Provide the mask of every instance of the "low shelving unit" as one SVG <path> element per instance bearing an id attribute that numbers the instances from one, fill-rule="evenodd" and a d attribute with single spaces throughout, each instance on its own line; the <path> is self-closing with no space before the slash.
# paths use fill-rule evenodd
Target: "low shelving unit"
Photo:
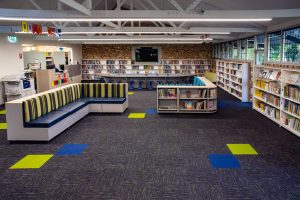
<path id="1" fill-rule="evenodd" d="M 160 113 L 213 113 L 217 111 L 217 87 L 210 81 L 203 77 L 197 77 L 199 83 L 195 85 L 161 85 L 157 86 L 157 112 Z"/>
<path id="2" fill-rule="evenodd" d="M 248 63 L 230 62 L 228 61 L 218 60 L 216 61 L 217 81 L 217 85 L 232 95 L 239 99 L 243 102 L 248 102 L 250 98 L 249 79 L 249 74 L 250 72 Z"/>
<path id="3" fill-rule="evenodd" d="M 82 76 L 83 80 L 97 80 L 103 77 L 110 77 L 114 78 L 121 77 L 119 78 L 128 77 L 151 77 L 174 76 L 179 75 L 188 76 L 192 76 L 197 75 L 204 76 L 205 71 L 211 71 L 212 63 L 211 59 L 162 59 L 161 63 L 149 64 L 137 64 L 139 63 L 132 64 L 131 59 L 82 59 Z"/>
<path id="4" fill-rule="evenodd" d="M 290 131 L 300 137 L 300 70 L 292 69 L 285 69 L 273 67 L 263 66 L 254 66 L 253 77 L 254 96 L 253 99 L 253 109 L 259 112 L 267 117 L 276 123 Z"/>

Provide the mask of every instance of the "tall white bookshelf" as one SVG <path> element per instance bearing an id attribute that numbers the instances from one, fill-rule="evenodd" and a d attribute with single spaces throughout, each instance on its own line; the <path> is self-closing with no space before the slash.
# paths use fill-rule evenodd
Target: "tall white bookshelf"
<path id="1" fill-rule="evenodd" d="M 243 63 L 226 61 L 222 60 L 217 60 L 216 62 L 216 66 L 217 84 L 218 86 L 232 95 L 239 99 L 243 102 L 248 102 L 250 98 L 250 90 L 249 86 L 250 86 L 249 82 L 250 78 L 249 76 L 250 72 L 248 63 Z"/>
<path id="2" fill-rule="evenodd" d="M 253 86 L 254 90 L 253 101 L 253 109 L 259 112 L 281 126 L 300 137 L 300 70 L 294 69 L 285 69 L 273 67 L 265 66 L 254 66 L 253 77 Z"/>

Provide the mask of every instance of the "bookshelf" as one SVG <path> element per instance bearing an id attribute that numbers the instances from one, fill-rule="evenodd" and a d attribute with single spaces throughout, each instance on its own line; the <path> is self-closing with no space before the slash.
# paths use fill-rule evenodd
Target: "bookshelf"
<path id="1" fill-rule="evenodd" d="M 165 71 L 170 74 L 185 74 L 204 75 L 205 71 L 211 71 L 212 69 L 212 60 L 208 59 L 162 59 L 162 63 Z"/>
<path id="2" fill-rule="evenodd" d="M 208 59 L 190 59 L 162 60 L 162 64 L 147 64 L 143 65 L 139 64 L 132 64 L 131 59 L 82 59 L 82 76 L 83 80 L 98 80 L 103 76 L 107 77 L 111 76 L 112 77 L 147 77 L 145 76 L 151 77 L 155 76 L 159 77 L 166 76 L 179 76 L 183 75 L 185 76 L 189 75 L 190 76 L 199 75 L 203 76 L 205 72 L 211 70 L 212 61 Z"/>
<path id="3" fill-rule="evenodd" d="M 254 66 L 253 79 L 254 94 L 253 109 L 261 113 L 276 123 L 293 133 L 300 137 L 300 70 L 294 69 L 285 69 L 276 67 L 268 66 Z"/>
<path id="4" fill-rule="evenodd" d="M 128 67 L 132 64 L 130 59 L 111 59 L 107 60 L 99 59 L 83 59 L 82 62 L 82 76 L 83 80 L 96 80 L 101 79 L 102 75 L 113 74 L 121 74 L 119 73 L 125 74 L 126 70 L 127 69 L 131 67 Z"/>
<path id="5" fill-rule="evenodd" d="M 170 85 L 161 85 L 157 86 L 157 112 L 160 113 L 213 113 L 217 111 L 217 87 L 210 81 L 203 77 L 197 77 L 202 84 L 203 82 L 203 86 L 192 86 Z"/>
<path id="6" fill-rule="evenodd" d="M 221 88 L 242 101 L 243 102 L 248 102 L 250 98 L 250 93 L 249 82 L 250 84 L 249 78 L 250 80 L 249 74 L 250 72 L 248 63 L 232 62 L 231 61 L 217 60 L 216 63 L 217 81 L 217 85 Z"/>

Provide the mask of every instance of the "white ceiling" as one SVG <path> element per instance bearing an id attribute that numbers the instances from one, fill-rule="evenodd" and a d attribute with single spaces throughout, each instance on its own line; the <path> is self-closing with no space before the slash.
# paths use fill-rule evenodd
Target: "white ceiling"
<path id="1" fill-rule="evenodd" d="M 103 28 L 114 30 L 120 30 L 134 28 L 134 30 L 143 30 L 143 27 L 152 27 L 156 30 L 163 29 L 166 27 L 172 28 L 174 30 L 185 30 L 207 28 L 224 28 L 225 32 L 227 28 L 240 28 L 238 32 L 233 32 L 229 35 L 218 36 L 212 35 L 208 37 L 214 38 L 214 42 L 218 42 L 242 37 L 246 34 L 255 34 L 266 31 L 271 31 L 279 28 L 300 25 L 300 11 L 299 16 L 293 17 L 285 17 L 275 18 L 271 21 L 265 22 L 189 22 L 186 23 L 178 22 L 169 23 L 171 22 L 146 22 L 140 23 L 136 22 L 132 24 L 128 21 L 127 23 L 110 22 L 106 23 L 94 22 L 90 23 L 86 22 L 55 23 L 47 22 L 41 23 L 45 26 L 60 26 L 64 33 L 64 30 L 70 30 L 80 27 L 84 30 L 91 28 L 94 30 L 99 28 L 99 32 L 103 31 Z M 133 10 L 145 10 L 145 13 L 155 10 L 176 11 L 182 13 L 194 2 L 198 3 L 192 11 L 197 13 L 203 10 L 205 12 L 213 11 L 240 10 L 244 11 L 251 10 L 257 11 L 262 10 L 300 9 L 300 0 L 204 0 L 200 1 L 194 0 L 176 0 L 175 1 L 183 11 L 178 10 L 178 8 L 171 2 L 175 0 L 121 0 L 119 2 L 124 2 L 120 10 L 129 10 L 131 6 L 131 1 L 133 6 Z M 0 9 L 16 9 L 15 13 L 22 14 L 22 10 L 47 10 L 63 12 L 75 12 L 78 14 L 85 15 L 77 9 L 60 2 L 61 0 L 0 0 Z M 92 8 L 88 10 L 111 10 L 116 9 L 118 0 L 91 0 Z M 9 30 L 15 30 L 15 28 L 20 26 L 20 22 L 0 21 L 0 32 L 6 32 L 5 27 L 9 26 L 13 27 Z M 138 37 L 138 35 L 126 34 L 109 34 L 111 36 L 117 37 L 124 36 L 131 38 Z M 66 1 L 79 3 L 86 7 L 89 0 L 68 0 Z M 257 33 L 249 33 L 246 28 L 257 28 Z M 99 37 L 105 38 L 108 34 L 97 34 L 96 36 Z M 93 35 L 86 35 L 86 37 L 96 37 Z M 177 35 L 188 36 L 185 34 L 177 34 Z M 255 12 L 253 12 L 253 17 L 255 17 Z M 169 37 L 174 37 L 169 33 Z M 223 16 L 215 16 L 219 17 Z"/>

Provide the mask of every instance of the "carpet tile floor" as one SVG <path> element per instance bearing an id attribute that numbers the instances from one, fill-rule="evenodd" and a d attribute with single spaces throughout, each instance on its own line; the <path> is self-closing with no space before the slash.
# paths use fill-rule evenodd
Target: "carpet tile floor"
<path id="1" fill-rule="evenodd" d="M 130 200 L 134 199 L 141 200 L 210 199 L 215 200 L 232 199 L 294 200 L 300 199 L 300 138 L 287 131 L 257 112 L 252 110 L 250 103 L 242 103 L 222 90 L 218 90 L 218 112 L 214 114 L 203 115 L 187 114 L 148 114 L 146 110 L 156 107 L 156 91 L 133 91 L 134 95 L 129 95 L 129 107 L 124 114 L 90 114 L 78 122 L 48 143 L 17 143 L 9 144 L 6 139 L 6 129 L 0 129 L 0 199 L 6 200 L 23 199 L 50 199 L 60 200 L 71 199 Z M 37 169 L 23 169 L 13 170 L 9 168 L 28 155 L 51 155 L 57 153 L 65 144 L 85 144 L 89 146 L 77 156 L 54 156 Z M 238 161 L 240 167 L 230 168 L 214 168 L 210 159 L 210 155 L 225 155 L 232 160 Z M 259 154 L 255 155 L 234 155 L 241 153 L 254 153 L 251 148 L 232 148 L 226 144 L 248 144 Z M 146 113 L 146 117 L 142 119 L 128 119 L 129 113 Z M 0 123 L 5 123 L 5 115 L 0 115 Z M 3 105 L 0 110 L 4 110 Z"/>

